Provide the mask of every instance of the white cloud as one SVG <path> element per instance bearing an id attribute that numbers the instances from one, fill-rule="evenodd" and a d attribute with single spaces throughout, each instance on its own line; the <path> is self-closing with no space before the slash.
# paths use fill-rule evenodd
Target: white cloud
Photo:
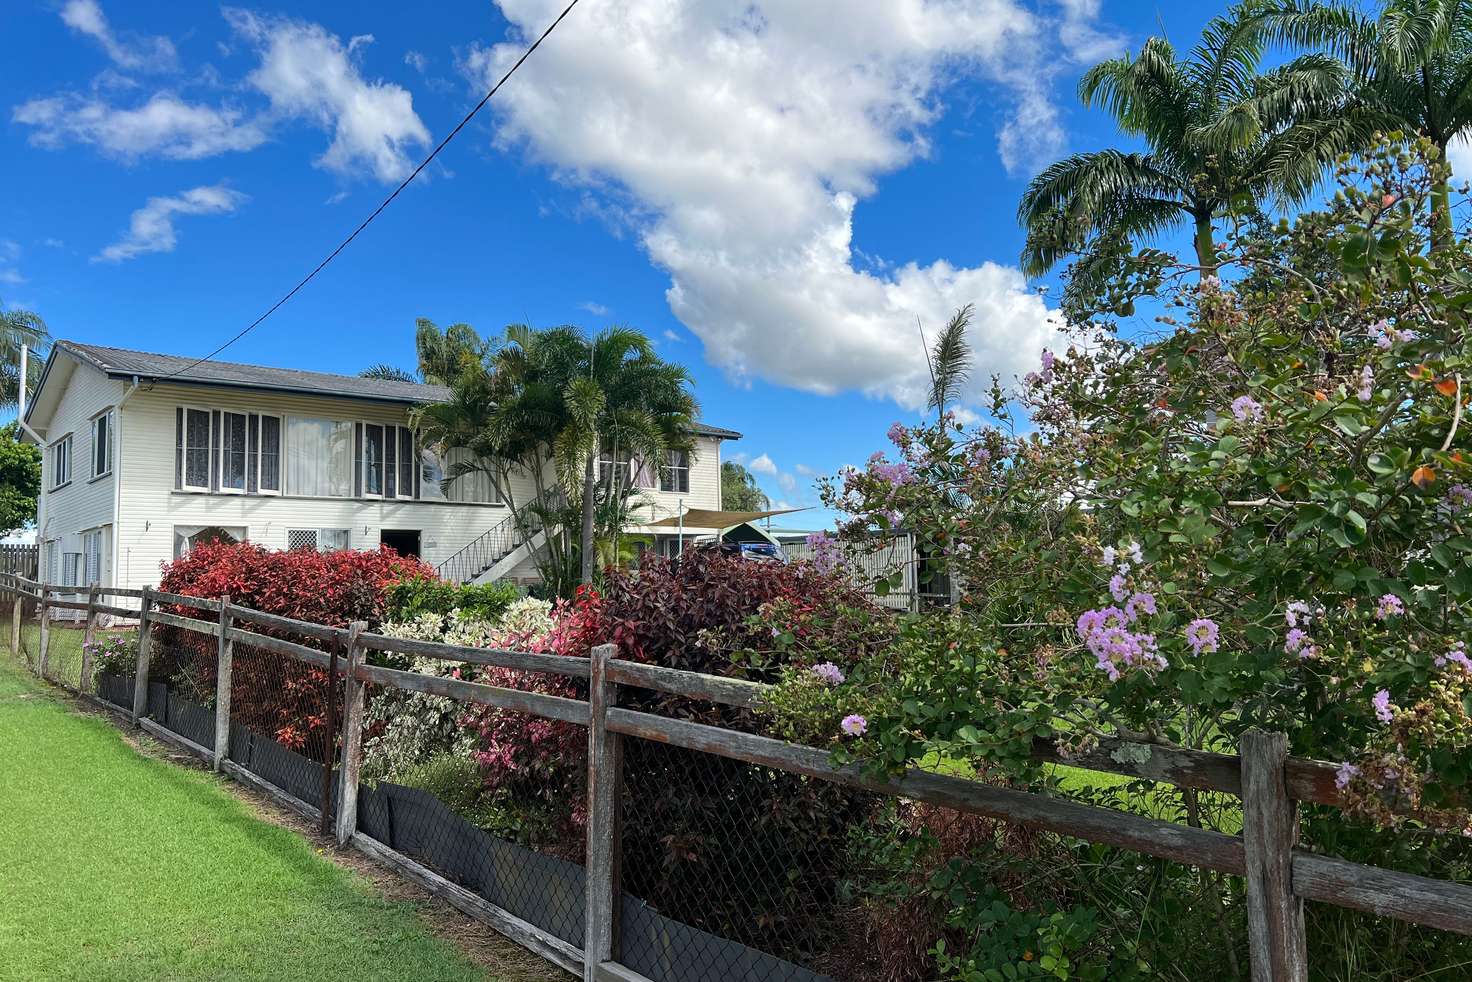
<path id="1" fill-rule="evenodd" d="M 1110 31 L 1101 30 L 1096 23 L 1100 12 L 1101 0 L 1059 0 L 1064 15 L 1059 27 L 1059 39 L 1071 61 L 1079 64 L 1090 65 L 1108 58 L 1118 57 L 1126 53 L 1128 41 L 1123 35 Z"/>
<path id="2" fill-rule="evenodd" d="M 878 179 L 930 152 L 925 129 L 939 117 L 945 86 L 961 74 L 988 79 L 1011 110 L 999 134 L 999 151 L 1016 166 L 1054 146 L 1058 126 L 1044 88 L 1044 55 L 1054 43 L 1037 19 L 1010 0 L 887 0 L 734 6 L 715 0 L 608 1 L 580 10 L 499 97 L 503 144 L 521 141 L 562 176 L 630 217 L 649 256 L 672 277 L 667 299 L 676 315 L 705 345 L 707 356 L 737 379 L 757 377 L 824 394 L 852 389 L 922 407 L 927 374 L 915 323 L 938 326 L 967 301 L 978 307 L 971 335 L 979 376 L 1025 372 L 1055 333 L 1050 313 L 1016 268 L 988 262 L 964 268 L 945 261 L 855 265 L 852 222 L 859 199 L 875 193 Z M 499 0 L 504 15 L 527 36 L 555 17 L 554 0 Z M 471 51 L 465 66 L 477 83 L 496 77 L 520 50 L 520 41 Z"/>
<path id="3" fill-rule="evenodd" d="M 158 93 L 136 108 L 121 108 L 95 98 L 84 98 L 73 94 L 35 99 L 14 108 L 12 120 L 35 128 L 29 139 L 32 144 L 53 150 L 69 143 L 91 144 L 107 155 L 132 161 L 150 154 L 172 159 L 199 159 L 227 152 L 252 150 L 267 139 L 266 129 L 260 119 L 248 119 L 242 110 L 188 103 L 169 93 Z"/>
<path id="4" fill-rule="evenodd" d="M 19 285 L 25 283 L 26 279 L 15 265 L 18 261 L 22 251 L 19 243 L 8 239 L 0 239 L 0 284 L 11 285 Z"/>
<path id="5" fill-rule="evenodd" d="M 1472 139 L 1462 134 L 1448 145 L 1447 160 L 1452 169 L 1454 178 L 1459 182 L 1466 181 L 1472 181 Z"/>
<path id="6" fill-rule="evenodd" d="M 671 329 L 665 329 L 663 332 L 663 336 L 666 340 L 677 343 L 682 341 L 683 339 L 677 332 Z"/>
<path id="7" fill-rule="evenodd" d="M 128 34 L 122 37 L 113 30 L 97 0 L 67 0 L 59 12 L 63 22 L 75 31 L 96 40 L 111 60 L 121 67 L 140 70 L 171 71 L 177 67 L 177 56 L 173 43 L 166 37 Z"/>
<path id="8" fill-rule="evenodd" d="M 42 244 L 51 248 L 63 248 L 65 245 L 64 241 L 58 238 L 49 237 L 44 239 Z"/>
<path id="9" fill-rule="evenodd" d="M 592 301 L 586 301 L 579 304 L 579 308 L 597 317 L 606 317 L 611 313 L 611 309 L 603 304 Z"/>
<path id="10" fill-rule="evenodd" d="M 404 59 L 405 63 L 417 71 L 422 74 L 426 71 L 430 60 L 423 53 L 413 50 L 411 50 L 405 53 Z"/>
<path id="11" fill-rule="evenodd" d="M 430 134 L 413 109 L 411 93 L 399 85 L 364 79 L 352 57 L 370 35 L 357 36 L 346 45 L 319 25 L 282 18 L 261 17 L 242 9 L 226 8 L 225 16 L 237 33 L 258 47 L 262 62 L 248 77 L 247 82 L 269 98 L 274 112 L 280 116 L 306 119 L 332 132 L 334 140 L 316 164 L 340 174 L 353 175 L 365 169 L 384 183 L 403 179 L 413 167 L 406 151 L 430 143 Z"/>
<path id="12" fill-rule="evenodd" d="M 173 251 L 176 243 L 175 216 L 231 213 L 246 200 L 245 195 L 220 185 L 193 188 L 176 195 L 149 198 L 145 205 L 132 213 L 128 232 L 121 240 L 104 248 L 92 261 L 121 262 L 148 253 Z"/>
<path id="13" fill-rule="evenodd" d="M 776 464 L 768 454 L 764 453 L 750 462 L 749 468 L 752 472 L 771 476 L 775 476 L 778 472 Z"/>

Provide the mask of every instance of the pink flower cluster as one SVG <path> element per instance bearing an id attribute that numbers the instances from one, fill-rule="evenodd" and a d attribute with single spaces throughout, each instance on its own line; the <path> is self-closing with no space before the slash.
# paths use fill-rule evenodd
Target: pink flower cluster
<path id="1" fill-rule="evenodd" d="M 1199 656 L 1205 653 L 1212 653 L 1218 649 L 1220 628 L 1216 622 L 1209 618 L 1198 618 L 1188 623 L 1185 634 L 1187 642 L 1191 647 L 1195 655 Z"/>
<path id="2" fill-rule="evenodd" d="M 867 720 L 864 716 L 857 714 L 852 714 L 847 716 L 841 721 L 840 728 L 845 735 L 856 738 L 862 736 L 867 732 L 868 724 Z"/>
<path id="3" fill-rule="evenodd" d="M 1472 658 L 1469 658 L 1466 648 L 1466 643 L 1462 641 L 1456 641 L 1453 645 L 1445 654 L 1437 656 L 1434 660 L 1436 667 L 1444 667 L 1449 664 L 1455 665 L 1465 672 L 1472 673 Z"/>
<path id="4" fill-rule="evenodd" d="M 1261 419 L 1263 412 L 1263 406 L 1248 395 L 1243 394 L 1231 402 L 1231 412 L 1238 421 L 1249 422 Z"/>
<path id="5" fill-rule="evenodd" d="M 820 531 L 809 534 L 805 540 L 808 547 L 812 549 L 811 561 L 821 572 L 832 572 L 840 565 L 842 558 L 842 552 L 837 540 L 826 532 Z"/>
<path id="6" fill-rule="evenodd" d="M 1392 721 L 1394 712 L 1388 690 L 1382 688 L 1375 693 L 1372 699 L 1372 704 L 1376 717 L 1382 722 L 1387 723 Z"/>
<path id="7" fill-rule="evenodd" d="M 812 666 L 809 670 L 814 677 L 824 684 L 830 686 L 839 686 L 845 681 L 846 677 L 840 668 L 831 662 L 825 662 Z"/>
<path id="8" fill-rule="evenodd" d="M 1405 611 L 1404 602 L 1396 595 L 1388 593 L 1378 599 L 1374 615 L 1377 620 L 1384 621 L 1393 616 L 1403 615 Z"/>
<path id="9" fill-rule="evenodd" d="M 1077 630 L 1097 662 L 1097 667 L 1105 672 L 1113 682 L 1121 677 L 1121 669 L 1134 668 L 1165 668 L 1168 662 L 1160 655 L 1154 634 L 1131 631 L 1141 605 L 1128 612 L 1115 606 L 1085 611 L 1076 622 Z"/>
<path id="10" fill-rule="evenodd" d="M 1399 329 L 1383 319 L 1368 327 L 1368 334 L 1380 350 L 1387 350 L 1397 343 L 1404 343 L 1416 340 L 1418 336 L 1415 331 Z"/>

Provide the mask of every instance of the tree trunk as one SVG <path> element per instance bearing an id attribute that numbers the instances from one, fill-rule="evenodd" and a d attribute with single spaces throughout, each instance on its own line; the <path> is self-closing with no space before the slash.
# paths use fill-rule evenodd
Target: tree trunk
<path id="1" fill-rule="evenodd" d="M 1432 224 L 1431 251 L 1439 251 L 1451 245 L 1454 237 L 1451 213 L 1450 179 L 1439 179 L 1433 185 L 1431 194 Z M 1443 147 L 1441 161 L 1445 165 L 1447 148 Z"/>
<path id="2" fill-rule="evenodd" d="M 1203 282 L 1207 277 L 1216 275 L 1218 267 L 1216 261 L 1212 222 L 1209 214 L 1195 216 L 1195 248 L 1198 261 L 1200 278 Z"/>
<path id="3" fill-rule="evenodd" d="M 581 535 L 581 583 L 592 584 L 595 566 L 594 513 L 595 455 L 591 453 L 586 458 L 582 492 L 581 511 L 582 524 Z"/>

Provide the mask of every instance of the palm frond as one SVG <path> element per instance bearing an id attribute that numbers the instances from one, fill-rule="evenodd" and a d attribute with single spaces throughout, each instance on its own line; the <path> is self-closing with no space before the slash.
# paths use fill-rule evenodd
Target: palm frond
<path id="1" fill-rule="evenodd" d="M 415 375 L 399 367 L 386 363 L 376 363 L 359 372 L 359 378 L 412 383 L 419 382 Z"/>
<path id="2" fill-rule="evenodd" d="M 939 334 L 930 352 L 932 384 L 927 405 L 943 415 L 947 404 L 955 402 L 969 376 L 971 356 L 970 347 L 966 338 L 966 330 L 975 310 L 972 304 L 967 304 L 956 311 Z"/>

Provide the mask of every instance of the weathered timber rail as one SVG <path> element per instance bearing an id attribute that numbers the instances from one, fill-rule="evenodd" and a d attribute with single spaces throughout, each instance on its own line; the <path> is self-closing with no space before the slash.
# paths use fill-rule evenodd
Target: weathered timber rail
<path id="1" fill-rule="evenodd" d="M 1297 802 L 1343 806 L 1331 763 L 1287 757 L 1285 737 L 1253 731 L 1244 738 L 1240 756 L 1110 740 L 1086 753 L 1066 757 L 1045 740 L 1034 745 L 1036 759 L 1242 797 L 1244 834 L 1235 836 L 1036 793 L 916 769 L 888 778 L 857 765 L 835 766 L 823 750 L 743 732 L 618 707 L 621 685 L 747 709 L 761 705 L 766 685 L 621 661 L 612 645 L 597 646 L 588 661 L 538 653 L 465 647 L 393 638 L 368 632 L 362 624 L 339 627 L 301 622 L 213 599 L 96 587 L 85 602 L 54 599 L 58 587 L 0 573 L 0 595 L 15 604 L 15 649 L 22 602 L 40 604 L 43 628 L 50 609 L 86 610 L 91 631 L 99 613 L 137 618 L 140 626 L 133 719 L 298 811 L 321 817 L 329 795 L 315 805 L 272 785 L 228 759 L 230 659 L 234 643 L 256 646 L 325 670 L 337 651 L 346 688 L 341 729 L 342 761 L 337 784 L 336 838 L 368 853 L 549 960 L 590 980 L 642 980 L 620 961 L 613 924 L 619 895 L 616 803 L 622 775 L 621 740 L 634 739 L 670 745 L 870 792 L 916 800 L 1246 878 L 1250 954 L 1253 982 L 1303 982 L 1307 977 L 1302 902 L 1321 902 L 1472 936 L 1472 885 L 1417 876 L 1320 855 L 1298 848 Z M 589 727 L 588 816 L 584 947 L 577 949 L 364 835 L 358 828 L 357 802 L 367 684 L 430 694 Z M 152 629 L 158 624 L 217 638 L 220 662 L 213 751 L 146 718 Z M 371 650 L 590 680 L 588 701 L 386 668 L 366 661 Z M 334 654 L 264 633 L 261 628 L 313 639 L 334 647 Z M 104 595 L 137 599 L 138 608 L 102 604 Z M 160 604 L 213 616 L 210 620 L 159 609 Z M 43 629 L 40 664 L 45 674 L 47 633 Z"/>

